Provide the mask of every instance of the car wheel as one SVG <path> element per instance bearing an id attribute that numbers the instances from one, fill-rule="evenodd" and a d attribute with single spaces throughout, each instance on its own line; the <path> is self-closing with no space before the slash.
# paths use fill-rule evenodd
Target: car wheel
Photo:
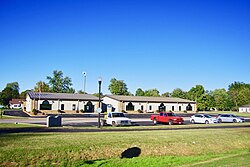
<path id="1" fill-rule="evenodd" d="M 206 119 L 205 124 L 209 124 L 209 120 L 208 122 Z"/>
<path id="2" fill-rule="evenodd" d="M 191 122 L 193 124 L 196 122 L 192 119 Z"/>
<path id="3" fill-rule="evenodd" d="M 158 122 L 156 118 L 153 120 L 153 124 L 156 125 Z"/>
<path id="4" fill-rule="evenodd" d="M 117 126 L 116 122 L 114 121 L 112 121 L 112 126 Z"/>
<path id="5" fill-rule="evenodd" d="M 106 120 L 101 120 L 101 126 L 105 126 L 106 124 Z"/>
<path id="6" fill-rule="evenodd" d="M 218 123 L 222 123 L 222 120 L 220 119 L 218 119 Z"/>
<path id="7" fill-rule="evenodd" d="M 173 123 L 173 121 L 171 120 L 169 120 L 169 125 L 172 125 Z"/>
<path id="8" fill-rule="evenodd" d="M 237 122 L 236 119 L 233 119 L 233 123 L 236 123 Z"/>

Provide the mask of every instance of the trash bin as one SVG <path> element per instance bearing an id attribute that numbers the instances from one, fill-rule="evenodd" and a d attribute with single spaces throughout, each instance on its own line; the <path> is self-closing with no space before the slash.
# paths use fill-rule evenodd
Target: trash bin
<path id="1" fill-rule="evenodd" d="M 62 117 L 58 115 L 59 116 L 48 116 L 47 119 L 47 127 L 58 127 L 62 126 Z"/>

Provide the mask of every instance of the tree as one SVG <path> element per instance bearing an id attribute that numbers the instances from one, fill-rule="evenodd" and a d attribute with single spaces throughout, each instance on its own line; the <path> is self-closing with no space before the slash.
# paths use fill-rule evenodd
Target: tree
<path id="1" fill-rule="evenodd" d="M 15 98 L 19 98 L 19 84 L 16 82 L 11 82 L 13 83 L 8 83 L 5 88 L 0 94 L 0 104 L 6 106 L 8 105 L 10 100 Z"/>
<path id="2" fill-rule="evenodd" d="M 94 93 L 91 95 L 98 97 L 99 97 L 99 93 Z M 100 96 L 101 97 L 103 97 L 103 93 L 101 91 Z"/>
<path id="3" fill-rule="evenodd" d="M 28 92 L 32 90 L 26 90 L 22 92 L 21 93 L 19 97 L 21 99 L 26 99 L 27 95 Z"/>
<path id="4" fill-rule="evenodd" d="M 14 91 L 20 92 L 19 91 L 19 86 L 18 82 L 11 82 L 13 83 L 9 83 L 5 86 L 10 88 Z"/>
<path id="5" fill-rule="evenodd" d="M 250 88 L 250 84 L 246 84 L 242 82 L 235 82 L 229 85 L 228 93 L 233 103 L 233 106 L 235 110 L 238 110 L 239 106 L 246 104 L 249 104 L 250 102 L 250 98 L 249 94 Z"/>
<path id="6" fill-rule="evenodd" d="M 215 90 L 211 92 L 211 94 L 214 98 L 215 102 L 215 108 L 217 108 L 219 110 L 224 110 L 230 108 L 228 107 L 229 101 L 229 96 L 226 91 L 225 89 L 215 89 Z"/>
<path id="7" fill-rule="evenodd" d="M 160 96 L 165 97 L 170 97 L 171 95 L 171 93 L 167 92 L 164 93 Z"/>
<path id="8" fill-rule="evenodd" d="M 196 87 L 192 87 L 188 92 L 187 94 L 187 98 L 190 100 L 196 101 L 197 103 L 197 109 L 200 110 L 204 110 L 204 104 L 205 96 L 204 98 L 205 92 L 205 90 L 203 86 L 201 85 L 196 85 Z"/>
<path id="9" fill-rule="evenodd" d="M 37 82 L 35 88 L 34 86 L 34 91 L 37 92 L 50 92 L 50 88 L 49 85 L 42 81 L 38 81 L 40 82 Z"/>
<path id="10" fill-rule="evenodd" d="M 116 95 L 130 95 L 130 92 L 129 94 L 128 89 L 126 83 L 125 84 L 123 80 L 118 80 L 114 78 L 113 77 L 110 81 L 109 89 L 111 93 L 111 94 Z"/>
<path id="11" fill-rule="evenodd" d="M 215 107 L 215 101 L 214 96 L 213 96 L 211 91 L 207 91 L 206 94 L 206 105 L 207 109 L 206 110 L 214 109 Z"/>
<path id="12" fill-rule="evenodd" d="M 156 88 L 154 89 L 150 89 L 145 91 L 145 96 L 150 96 L 157 97 L 161 96 L 159 94 L 159 92 Z"/>
<path id="13" fill-rule="evenodd" d="M 72 86 L 72 83 L 71 78 L 67 77 L 64 78 L 63 76 L 63 72 L 62 71 L 58 71 L 56 70 L 54 71 L 53 72 L 53 77 L 47 76 L 47 78 L 49 81 L 49 85 L 51 86 L 50 88 L 51 92 L 62 93 L 74 93 L 75 91 L 74 89 L 69 86 Z"/>
<path id="14" fill-rule="evenodd" d="M 80 90 L 76 93 L 81 94 L 88 94 L 82 90 Z"/>
<path id="15" fill-rule="evenodd" d="M 181 89 L 179 88 L 175 89 L 174 89 L 171 95 L 171 97 L 176 97 L 186 99 L 186 95 L 187 93 Z"/>
<path id="16" fill-rule="evenodd" d="M 205 90 L 203 86 L 201 85 L 196 85 L 196 87 L 192 87 L 188 92 L 187 95 L 188 99 L 195 101 L 197 101 L 197 99 L 201 97 L 205 94 Z"/>
<path id="17" fill-rule="evenodd" d="M 145 92 L 140 88 L 139 87 L 136 91 L 135 96 L 144 96 L 145 94 Z"/>

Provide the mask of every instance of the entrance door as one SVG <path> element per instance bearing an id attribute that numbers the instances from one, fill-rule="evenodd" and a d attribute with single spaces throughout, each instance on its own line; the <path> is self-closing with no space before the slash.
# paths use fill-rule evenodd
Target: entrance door
<path id="1" fill-rule="evenodd" d="M 87 112 L 94 112 L 94 107 L 91 101 L 87 102 L 87 103 L 84 107 L 84 111 Z"/>
<path id="2" fill-rule="evenodd" d="M 159 107 L 159 111 L 161 112 L 165 112 L 166 110 L 166 105 L 165 107 L 163 103 L 161 103 Z"/>

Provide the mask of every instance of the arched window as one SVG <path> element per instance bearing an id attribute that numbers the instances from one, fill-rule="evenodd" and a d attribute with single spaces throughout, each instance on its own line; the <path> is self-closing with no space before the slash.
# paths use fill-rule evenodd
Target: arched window
<path id="1" fill-rule="evenodd" d="M 134 111 L 134 104 L 133 106 L 132 102 L 129 102 L 127 106 L 126 107 L 126 111 Z"/>
<path id="2" fill-rule="evenodd" d="M 52 105 L 48 103 L 50 102 L 48 100 L 44 100 L 42 103 L 41 105 L 40 103 L 40 110 L 51 110 L 52 109 Z"/>

